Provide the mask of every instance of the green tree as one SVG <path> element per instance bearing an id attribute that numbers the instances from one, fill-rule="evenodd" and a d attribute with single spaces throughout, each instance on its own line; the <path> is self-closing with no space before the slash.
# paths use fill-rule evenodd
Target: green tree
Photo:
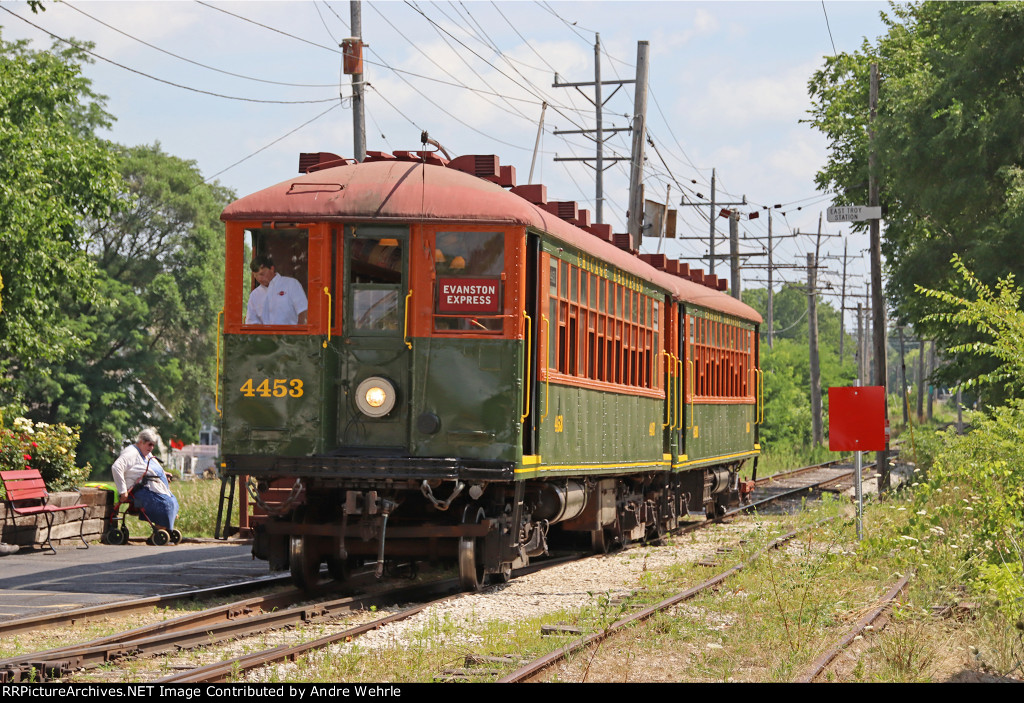
<path id="1" fill-rule="evenodd" d="M 1020 308 L 1022 290 L 1014 284 L 1013 274 L 998 281 L 994 291 L 966 268 L 959 256 L 954 255 L 952 262 L 955 270 L 962 278 L 972 294 L 970 298 L 946 291 L 940 291 L 918 287 L 918 291 L 930 299 L 937 300 L 946 309 L 929 315 L 926 321 L 937 324 L 971 328 L 980 336 L 979 340 L 949 348 L 950 353 L 990 357 L 997 365 L 994 370 L 966 380 L 965 387 L 1002 385 L 1013 395 L 1019 395 L 1024 388 L 1024 312 Z"/>
<path id="2" fill-rule="evenodd" d="M 859 51 L 829 58 L 809 82 L 812 104 L 810 124 L 825 134 L 831 144 L 829 161 L 818 175 L 818 187 L 833 193 L 838 203 L 866 203 L 868 138 L 868 65 L 876 61 L 882 77 L 875 128 L 881 190 L 886 222 L 883 244 L 887 265 L 887 295 L 901 322 L 913 324 L 922 334 L 936 338 L 942 347 L 957 347 L 974 341 L 978 332 L 926 322 L 933 302 L 918 292 L 916 286 L 950 291 L 963 284 L 946 263 L 957 253 L 980 280 L 991 283 L 1009 274 L 1024 274 L 1024 259 L 1014 255 L 1024 244 L 1024 125 L 1019 118 L 1024 102 L 1024 4 L 1017 2 L 989 3 L 927 2 L 893 7 L 886 34 L 874 43 L 865 41 Z M 994 360 L 959 355 L 945 372 L 945 380 L 982 376 L 993 370 Z"/>
<path id="3" fill-rule="evenodd" d="M 98 294 L 87 300 L 65 300 L 74 331 L 89 343 L 75 359 L 43 366 L 25 390 L 32 402 L 31 416 L 48 421 L 82 425 L 81 460 L 105 468 L 121 440 L 145 425 L 155 425 L 164 435 L 194 441 L 204 420 L 212 423 L 217 315 L 223 300 L 223 236 L 218 214 L 233 196 L 223 187 L 205 184 L 195 164 L 167 154 L 157 145 L 130 148 L 115 147 L 123 177 L 125 206 L 112 217 L 88 222 L 91 234 L 85 247 L 99 270 Z"/>
<path id="4" fill-rule="evenodd" d="M 24 41 L 8 42 L 0 38 L 0 279 L 3 283 L 3 307 L 0 316 L 0 397 L 10 402 L 17 393 L 17 379 L 37 362 L 61 360 L 84 345 L 61 309 L 63 299 L 90 297 L 94 270 L 84 246 L 85 232 L 83 224 L 86 218 L 106 218 L 120 206 L 116 159 L 103 142 L 92 135 L 95 128 L 109 124 L 109 116 L 102 110 L 103 98 L 95 94 L 80 69 L 81 57 L 75 50 L 32 51 Z"/>

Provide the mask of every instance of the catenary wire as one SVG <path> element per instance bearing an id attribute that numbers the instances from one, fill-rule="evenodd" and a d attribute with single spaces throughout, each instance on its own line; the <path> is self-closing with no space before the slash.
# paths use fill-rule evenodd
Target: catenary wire
<path id="1" fill-rule="evenodd" d="M 157 77 L 127 66 L 107 58 L 80 44 L 55 34 L 33 22 L 4 7 L 0 7 L 0 9 L 50 36 L 95 58 L 130 72 L 161 83 L 189 91 L 225 99 L 239 101 L 266 104 L 319 104 L 336 101 L 338 97 L 314 100 L 281 100 L 261 99 L 233 96 L 195 88 Z"/>

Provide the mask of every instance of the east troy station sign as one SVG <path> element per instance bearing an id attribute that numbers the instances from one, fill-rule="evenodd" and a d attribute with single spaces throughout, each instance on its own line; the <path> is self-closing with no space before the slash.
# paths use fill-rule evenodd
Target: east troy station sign
<path id="1" fill-rule="evenodd" d="M 832 222 L 855 222 L 864 221 L 881 218 L 881 206 L 836 206 L 827 208 L 827 221 Z"/>

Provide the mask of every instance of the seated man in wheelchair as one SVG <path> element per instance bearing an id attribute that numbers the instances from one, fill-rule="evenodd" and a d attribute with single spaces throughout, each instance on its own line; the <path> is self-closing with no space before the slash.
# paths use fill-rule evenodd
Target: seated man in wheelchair
<path id="1" fill-rule="evenodd" d="M 162 529 L 172 533 L 179 508 L 177 500 L 170 489 L 167 476 L 152 452 L 159 441 L 157 433 L 151 429 L 144 429 L 139 433 L 135 443 L 125 448 L 111 467 L 114 482 L 120 503 L 130 500 L 134 507 L 141 510 L 147 520 L 153 524 L 155 530 Z"/>

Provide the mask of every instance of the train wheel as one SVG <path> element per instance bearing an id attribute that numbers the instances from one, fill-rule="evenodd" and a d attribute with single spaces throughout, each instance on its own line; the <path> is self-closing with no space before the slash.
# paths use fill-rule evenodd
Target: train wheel
<path id="1" fill-rule="evenodd" d="M 483 540 L 473 537 L 462 537 L 459 541 L 458 556 L 460 584 L 464 590 L 473 592 L 478 591 L 484 586 L 485 578 L 482 554 L 477 554 L 482 550 Z M 463 524 L 478 524 L 484 516 L 483 508 L 477 510 L 475 517 L 471 517 L 471 510 L 472 506 L 468 506 L 464 515 Z"/>
<path id="2" fill-rule="evenodd" d="M 315 538 L 311 536 L 293 535 L 290 540 L 289 564 L 293 583 L 300 589 L 312 589 L 319 581 L 319 569 L 322 558 L 316 547 Z"/>
<path id="3" fill-rule="evenodd" d="M 350 572 L 349 566 L 347 558 L 335 557 L 327 557 L 326 561 L 327 565 L 328 573 L 332 579 L 339 582 L 343 582 L 348 580 Z"/>
<path id="4" fill-rule="evenodd" d="M 493 584 L 503 584 L 508 583 L 511 577 L 511 564 L 502 564 L 501 571 L 489 575 L 489 581 Z"/>
<path id="5" fill-rule="evenodd" d="M 593 553 L 598 554 L 607 554 L 610 546 L 604 529 L 602 528 L 591 531 L 591 540 Z"/>

